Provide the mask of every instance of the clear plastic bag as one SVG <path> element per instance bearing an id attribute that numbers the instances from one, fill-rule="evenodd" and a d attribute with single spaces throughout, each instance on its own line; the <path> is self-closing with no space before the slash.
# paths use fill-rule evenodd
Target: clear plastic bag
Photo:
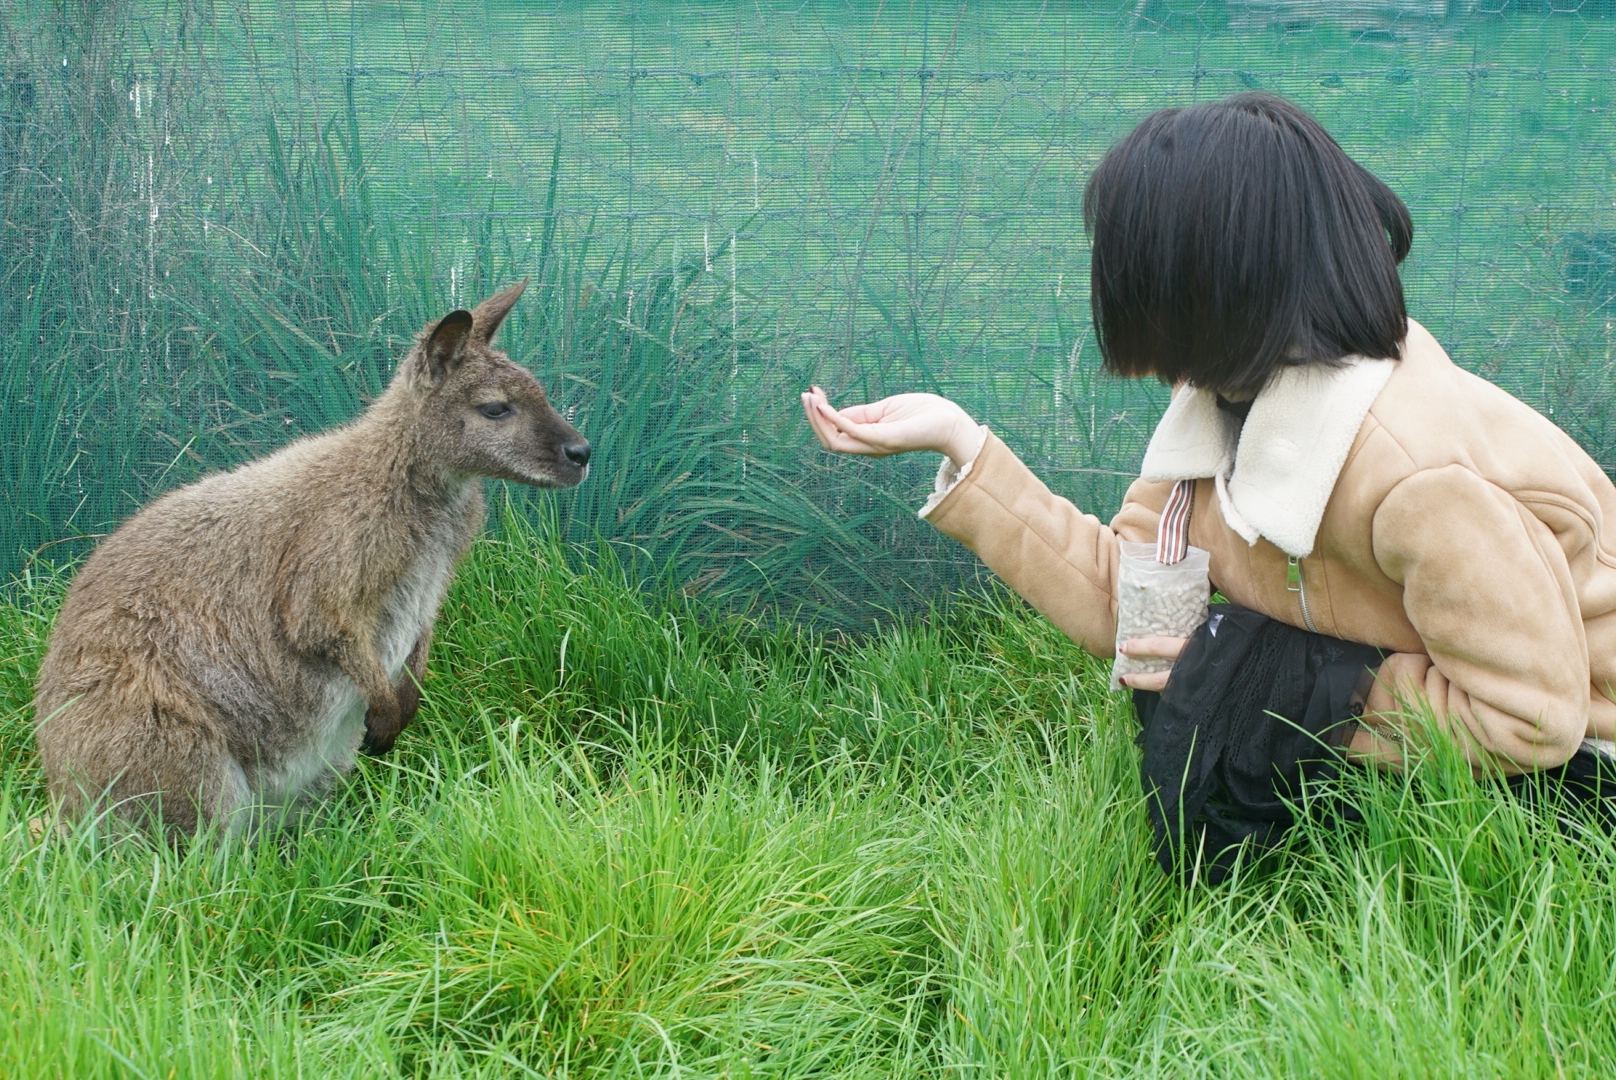
<path id="1" fill-rule="evenodd" d="M 1209 552 L 1191 546 L 1182 561 L 1170 565 L 1156 561 L 1157 545 L 1122 542 L 1118 577 L 1117 646 L 1130 639 L 1151 636 L 1189 637 L 1208 617 L 1210 595 Z M 1169 659 L 1127 657 L 1118 652 L 1112 669 L 1111 688 L 1121 689 L 1120 676 L 1170 670 L 1173 662 Z"/>

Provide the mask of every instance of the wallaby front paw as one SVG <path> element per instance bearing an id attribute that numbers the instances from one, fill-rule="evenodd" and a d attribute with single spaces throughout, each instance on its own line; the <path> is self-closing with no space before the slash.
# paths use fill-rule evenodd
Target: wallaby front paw
<path id="1" fill-rule="evenodd" d="M 360 752 L 369 756 L 382 756 L 390 752 L 396 740 L 397 731 L 387 734 L 379 734 L 372 728 L 368 727 L 360 745 Z"/>
<path id="2" fill-rule="evenodd" d="M 401 730 L 412 722 L 418 711 L 421 699 L 421 690 L 411 672 L 406 669 L 395 689 L 399 704 L 399 721 L 398 726 Z"/>
<path id="3" fill-rule="evenodd" d="M 360 745 L 361 752 L 371 756 L 380 756 L 390 752 L 403 725 L 396 709 L 380 710 L 373 706 L 367 711 L 364 736 Z"/>

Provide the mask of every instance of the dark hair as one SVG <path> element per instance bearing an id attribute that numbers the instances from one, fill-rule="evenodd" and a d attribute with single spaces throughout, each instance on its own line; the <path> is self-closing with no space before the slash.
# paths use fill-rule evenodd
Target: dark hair
<path id="1" fill-rule="evenodd" d="M 1255 92 L 1152 114 L 1106 154 L 1088 182 L 1084 198 L 1084 221 L 1092 238 L 1091 304 L 1101 353 L 1110 372 L 1131 377 L 1147 375 L 1230 393 L 1255 391 L 1282 364 L 1336 364 L 1349 355 L 1395 359 L 1408 326 L 1398 266 L 1409 250 L 1413 229 L 1407 208 L 1390 188 L 1349 157 L 1315 119 L 1293 104 L 1270 94 Z"/>

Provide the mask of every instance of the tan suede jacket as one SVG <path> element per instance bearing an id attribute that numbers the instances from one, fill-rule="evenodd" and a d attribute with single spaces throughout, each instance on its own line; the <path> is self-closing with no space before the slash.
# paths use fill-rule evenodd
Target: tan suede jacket
<path id="1" fill-rule="evenodd" d="M 1288 583 L 1290 557 L 1263 535 L 1250 544 L 1227 522 L 1214 479 L 1197 480 L 1189 540 L 1210 552 L 1212 582 L 1228 599 L 1290 624 L 1392 651 L 1381 680 L 1417 690 L 1463 744 L 1474 762 L 1483 754 L 1510 771 L 1560 764 L 1584 739 L 1616 737 L 1616 548 L 1606 526 L 1616 519 L 1616 487 L 1593 460 L 1557 426 L 1498 387 L 1456 366 L 1430 334 L 1413 322 L 1400 360 L 1371 402 L 1322 509 L 1311 551 L 1297 561 L 1299 590 Z M 924 515 L 939 529 L 970 547 L 997 574 L 1087 651 L 1106 658 L 1113 654 L 1118 541 L 1152 542 L 1172 483 L 1135 481 L 1109 527 L 1051 492 L 991 433 L 962 479 Z"/>

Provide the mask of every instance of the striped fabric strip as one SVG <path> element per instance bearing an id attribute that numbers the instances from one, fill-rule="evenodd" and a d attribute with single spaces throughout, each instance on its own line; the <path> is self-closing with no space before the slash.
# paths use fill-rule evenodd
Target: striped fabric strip
<path id="1" fill-rule="evenodd" d="M 1176 564 L 1185 557 L 1189 544 L 1189 523 L 1195 480 L 1179 480 L 1175 484 L 1161 517 L 1158 530 L 1157 560 L 1164 564 Z"/>

